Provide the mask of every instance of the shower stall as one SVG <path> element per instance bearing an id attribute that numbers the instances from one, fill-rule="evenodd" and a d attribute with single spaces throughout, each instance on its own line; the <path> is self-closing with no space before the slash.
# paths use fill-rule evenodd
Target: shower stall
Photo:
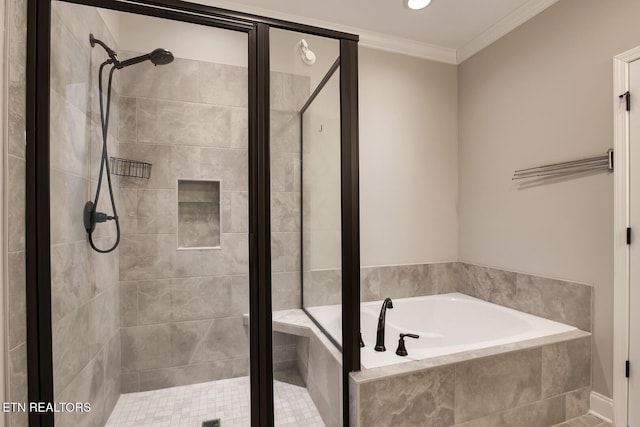
<path id="1" fill-rule="evenodd" d="M 29 401 L 88 403 L 91 411 L 32 412 L 12 421 L 13 425 L 68 426 L 140 426 L 144 425 L 245 426 L 349 425 L 348 373 L 359 369 L 359 268 L 357 106 L 357 36 L 178 1 L 30 0 L 29 4 L 26 181 L 26 336 Z M 329 304 L 342 314 L 339 339 L 323 330 L 315 320 L 316 312 Z"/>

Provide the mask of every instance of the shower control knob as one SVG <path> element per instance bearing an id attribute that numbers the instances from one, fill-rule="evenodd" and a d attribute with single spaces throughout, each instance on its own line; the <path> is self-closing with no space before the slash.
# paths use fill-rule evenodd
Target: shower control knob
<path id="1" fill-rule="evenodd" d="M 94 203 L 90 201 L 87 201 L 84 207 L 83 214 L 83 221 L 86 232 L 90 234 L 94 231 L 96 223 L 95 214 Z"/>
<path id="2" fill-rule="evenodd" d="M 401 333 L 400 336 L 397 351 L 396 349 L 396 354 L 403 357 L 408 355 L 408 353 L 406 349 L 404 338 L 407 337 L 417 339 L 419 338 L 419 335 L 413 334 L 405 334 Z"/>

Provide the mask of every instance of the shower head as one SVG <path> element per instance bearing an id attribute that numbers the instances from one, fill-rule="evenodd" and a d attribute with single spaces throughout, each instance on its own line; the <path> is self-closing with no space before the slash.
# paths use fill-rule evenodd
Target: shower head
<path id="1" fill-rule="evenodd" d="M 301 58 L 305 64 L 309 65 L 313 65 L 316 61 L 316 55 L 310 49 L 306 40 L 305 39 L 301 39 L 299 43 L 299 47 L 300 47 L 302 53 Z"/>
<path id="2" fill-rule="evenodd" d="M 149 54 L 149 58 L 151 62 L 155 65 L 165 65 L 173 62 L 174 58 L 173 54 L 168 50 L 162 48 L 158 48 L 153 51 Z"/>
<path id="3" fill-rule="evenodd" d="M 165 65 L 170 63 L 175 59 L 172 53 L 166 49 L 158 48 L 150 53 L 142 55 L 119 62 L 116 63 L 116 68 L 120 69 L 149 60 L 155 65 Z"/>
<path id="4" fill-rule="evenodd" d="M 156 49 L 149 53 L 121 61 L 118 60 L 116 52 L 100 40 L 95 38 L 93 34 L 89 34 L 89 40 L 92 48 L 97 44 L 100 45 L 107 53 L 110 59 L 105 63 L 112 63 L 117 69 L 121 69 L 131 65 L 137 64 L 149 60 L 155 65 L 165 65 L 171 63 L 174 59 L 173 54 L 168 50 L 160 48 Z"/>

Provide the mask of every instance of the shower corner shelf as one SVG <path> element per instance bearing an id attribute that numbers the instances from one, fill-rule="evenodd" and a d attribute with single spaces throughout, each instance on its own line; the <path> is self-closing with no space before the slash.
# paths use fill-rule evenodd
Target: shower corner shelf
<path id="1" fill-rule="evenodd" d="M 111 173 L 118 176 L 150 179 L 152 164 L 144 162 L 114 157 L 110 157 L 110 161 Z"/>

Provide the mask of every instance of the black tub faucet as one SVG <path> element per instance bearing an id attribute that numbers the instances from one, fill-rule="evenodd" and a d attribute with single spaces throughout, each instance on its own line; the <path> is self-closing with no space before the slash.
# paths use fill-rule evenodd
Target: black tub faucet
<path id="1" fill-rule="evenodd" d="M 396 354 L 399 356 L 403 356 L 403 357 L 408 355 L 408 353 L 406 349 L 404 338 L 406 337 L 415 339 L 419 339 L 419 335 L 413 334 L 408 334 L 400 333 L 399 338 L 398 349 L 397 347 Z"/>
<path id="2" fill-rule="evenodd" d="M 377 332 L 377 337 L 376 341 L 375 350 L 381 352 L 386 351 L 385 344 L 384 346 L 385 332 L 386 310 L 393 308 L 393 304 L 391 298 L 386 298 L 383 303 L 381 309 L 378 323 Z"/>

